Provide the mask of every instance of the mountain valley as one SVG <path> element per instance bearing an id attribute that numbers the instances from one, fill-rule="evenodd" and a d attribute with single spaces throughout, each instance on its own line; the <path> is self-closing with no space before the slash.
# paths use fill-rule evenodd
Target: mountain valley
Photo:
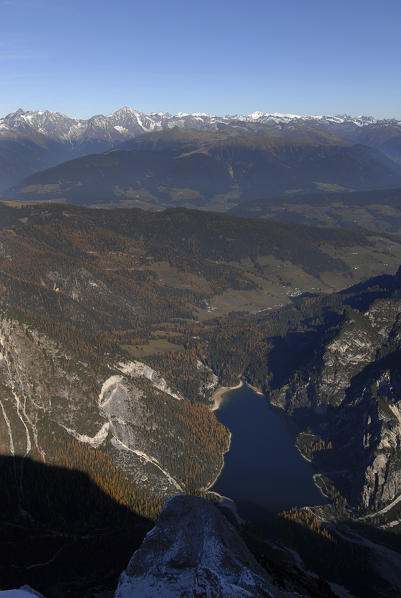
<path id="1" fill-rule="evenodd" d="M 319 226 L 354 228 L 360 228 L 380 232 L 399 234 L 401 221 L 401 189 L 394 188 L 373 191 L 335 192 L 300 194 L 292 194 L 240 203 L 229 211 L 230 213 L 245 217 L 262 218 Z"/>
<path id="2" fill-rule="evenodd" d="M 5 195 L 6 199 L 25 201 L 54 201 L 82 205 L 142 207 L 153 210 L 171 206 L 191 206 L 224 211 L 242 201 L 250 201 L 268 195 L 275 196 L 291 192 L 316 192 L 323 189 L 348 191 L 401 186 L 401 167 L 376 149 L 342 140 L 327 134 L 316 139 L 316 135 L 301 131 L 299 137 L 280 137 L 267 133 L 234 135 L 215 141 L 216 134 L 200 136 L 195 130 L 193 143 L 188 133 L 177 131 L 173 137 L 170 130 L 155 135 L 151 133 L 145 136 L 143 143 L 125 144 L 136 149 L 114 149 L 101 154 L 94 154 L 75 159 L 28 177 Z"/>
<path id="3" fill-rule="evenodd" d="M 401 169 L 397 147 L 398 123 L 359 119 L 255 114 L 220 118 L 203 115 L 144 115 L 125 107 L 111 116 L 79 121 L 48 112 L 12 114 L 0 123 L 0 148 L 3 188 L 13 185 L 0 204 L 0 474 L 3 480 L 2 549 L 13 547 L 0 569 L 7 588 L 28 584 L 48 598 L 175 595 L 197 588 L 198 594 L 326 598 L 354 596 L 391 598 L 401 587 L 388 570 L 400 563 L 399 525 L 401 496 L 399 335 L 401 242 L 399 238 Z M 323 497 L 319 505 L 282 507 L 279 514 L 259 510 L 258 519 L 241 523 L 233 503 L 212 490 L 231 445 L 231 431 L 215 417 L 216 390 L 237 385 L 239 380 L 262 393 L 290 425 L 293 445 L 313 469 L 313 482 Z M 189 538 L 184 526 L 196 527 L 195 519 L 209 521 Z M 331 568 L 319 555 L 331 555 Z M 35 544 L 34 554 L 25 547 Z"/>
<path id="4" fill-rule="evenodd" d="M 91 0 L 83 2 L 0 0 L 0 598 L 401 598 L 401 68 L 401 2 L 265 2 L 146 2 Z"/>
<path id="5" fill-rule="evenodd" d="M 313 597 L 339 595 L 326 582 L 351 587 L 357 597 L 363 588 L 349 579 L 349 570 L 333 567 L 330 576 L 318 556 L 322 544 L 338 558 L 341 552 L 358 571 L 367 552 L 374 560 L 377 548 L 368 549 L 348 531 L 350 525 L 381 550 L 399 551 L 400 442 L 399 333 L 401 245 L 397 236 L 352 230 L 315 227 L 178 208 L 153 213 L 137 209 L 102 210 L 56 204 L 4 203 L 0 203 L 0 287 L 1 291 L 0 360 L 0 421 L 4 504 L 8 505 L 2 516 L 3 537 L 2 550 L 10 543 L 15 549 L 0 567 L 0 575 L 9 588 L 27 583 L 47 596 L 94 596 L 98 590 L 115 591 L 119 574 L 169 497 L 188 493 L 217 502 L 231 520 L 220 498 L 209 491 L 221 471 L 230 443 L 230 431 L 217 420 L 212 409 L 217 386 L 235 386 L 240 379 L 262 391 L 296 426 L 296 447 L 313 466 L 315 483 L 328 499 L 328 505 L 287 511 L 261 523 L 259 531 L 240 529 L 260 565 L 283 597 L 290 591 Z M 110 569 L 85 557 L 71 580 L 68 563 L 89 544 L 94 554 L 119 542 L 119 556 Z M 82 499 L 71 538 L 69 506 L 57 498 L 70 486 Z M 372 595 L 390 596 L 397 586 L 383 574 L 376 579 Z M 85 507 L 93 501 L 100 506 L 89 520 Z M 165 565 L 175 579 L 177 566 L 175 558 Z M 34 555 L 21 548 L 29 543 L 38 546 Z M 103 528 L 106 509 L 110 512 L 110 526 Z M 134 577 L 142 584 L 140 571 L 133 565 Z M 46 524 L 47 509 L 55 512 Z M 31 475 L 41 481 L 32 487 Z M 188 576 L 196 574 L 188 562 Z"/>
<path id="6" fill-rule="evenodd" d="M 143 207 L 154 210 L 170 206 L 188 206 L 225 211 L 243 202 L 290 193 L 317 193 L 321 191 L 354 191 L 401 187 L 401 125 L 397 120 L 378 121 L 370 117 L 302 116 L 258 113 L 220 117 L 203 114 L 144 114 L 130 108 L 124 107 L 109 116 L 98 115 L 84 121 L 48 111 L 17 111 L 0 119 L 0 188 L 6 198 L 28 201 L 58 201 L 88 205 Z"/>

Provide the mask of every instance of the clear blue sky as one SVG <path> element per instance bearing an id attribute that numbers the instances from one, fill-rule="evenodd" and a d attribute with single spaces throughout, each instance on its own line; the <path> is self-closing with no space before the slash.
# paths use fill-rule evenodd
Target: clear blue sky
<path id="1" fill-rule="evenodd" d="M 145 112 L 157 111 L 184 112 L 202 111 L 218 114 L 252 112 L 256 110 L 315 114 L 328 113 L 372 114 L 379 117 L 401 117 L 401 0 L 395 0 L 274 0 L 202 0 L 113 0 L 0 0 L 0 116 L 19 108 L 57 110 L 73 116 L 87 117 L 95 113 L 110 113 L 122 105 L 128 105 Z"/>

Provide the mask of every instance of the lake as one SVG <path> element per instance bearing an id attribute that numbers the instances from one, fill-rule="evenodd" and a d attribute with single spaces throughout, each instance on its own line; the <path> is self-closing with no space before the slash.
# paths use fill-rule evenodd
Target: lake
<path id="1" fill-rule="evenodd" d="M 294 445 L 294 437 L 291 433 L 282 413 L 271 407 L 265 397 L 259 396 L 245 385 L 239 389 L 226 392 L 219 408 L 215 413 L 218 419 L 230 429 L 232 435 L 230 451 L 225 455 L 225 465 L 221 475 L 212 490 L 235 500 L 239 514 L 248 519 L 258 519 L 264 513 L 272 513 L 295 506 L 322 504 L 326 502 L 315 486 L 312 477 L 314 471 L 311 465 L 301 457 Z"/>

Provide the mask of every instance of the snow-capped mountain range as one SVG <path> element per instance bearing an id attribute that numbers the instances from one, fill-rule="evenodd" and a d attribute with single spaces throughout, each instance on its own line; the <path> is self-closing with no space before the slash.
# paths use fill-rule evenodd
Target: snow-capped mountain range
<path id="1" fill-rule="evenodd" d="M 129 144 L 134 139 L 150 133 L 158 134 L 176 129 L 202 131 L 204 144 L 218 138 L 235 136 L 266 135 L 278 138 L 313 139 L 334 144 L 361 144 L 382 152 L 385 158 L 401 164 L 401 120 L 378 120 L 369 116 L 352 117 L 347 115 L 305 116 L 290 114 L 255 112 L 251 114 L 218 116 L 204 113 L 178 113 L 174 115 L 167 112 L 146 114 L 128 107 L 123 107 L 109 115 L 95 115 L 87 119 L 73 118 L 53 111 L 25 111 L 20 109 L 0 119 L 0 192 L 8 189 L 28 176 L 70 160 L 90 154 L 99 154 L 116 148 L 133 149 Z M 154 145 L 161 147 L 157 138 Z"/>
<path id="2" fill-rule="evenodd" d="M 175 127 L 205 129 L 215 130 L 227 126 L 232 126 L 238 123 L 255 123 L 273 126 L 286 125 L 298 123 L 320 124 L 328 126 L 333 125 L 346 125 L 359 127 L 381 123 L 389 123 L 400 124 L 394 120 L 379 121 L 369 116 L 352 117 L 347 115 L 335 116 L 304 116 L 289 114 L 257 112 L 247 115 L 238 115 L 216 116 L 203 113 L 178 113 L 174 115 L 164 112 L 145 114 L 129 107 L 123 107 L 109 115 L 96 115 L 86 120 L 69 117 L 57 112 L 46 111 L 24 111 L 20 109 L 0 119 L 0 135 L 4 137 L 18 133 L 26 134 L 33 133 L 38 133 L 55 140 L 69 143 L 75 145 L 90 139 L 100 140 L 113 144 L 147 132 Z"/>

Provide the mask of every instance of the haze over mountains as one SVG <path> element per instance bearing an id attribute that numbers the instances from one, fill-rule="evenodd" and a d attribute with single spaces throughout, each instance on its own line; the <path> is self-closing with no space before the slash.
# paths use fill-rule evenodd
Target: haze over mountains
<path id="1" fill-rule="evenodd" d="M 303 116 L 260 113 L 220 117 L 203 114 L 147 114 L 125 107 L 108 116 L 98 115 L 86 120 L 75 119 L 48 111 L 26 112 L 19 110 L 0 120 L 0 190 L 16 185 L 8 197 L 27 200 L 52 200 L 83 204 L 120 204 L 157 209 L 171 205 L 184 205 L 225 210 L 241 202 L 292 192 L 349 191 L 401 187 L 401 122 L 394 120 L 379 121 L 371 117 L 329 116 Z M 70 161 L 48 171 L 38 172 L 66 161 Z"/>

